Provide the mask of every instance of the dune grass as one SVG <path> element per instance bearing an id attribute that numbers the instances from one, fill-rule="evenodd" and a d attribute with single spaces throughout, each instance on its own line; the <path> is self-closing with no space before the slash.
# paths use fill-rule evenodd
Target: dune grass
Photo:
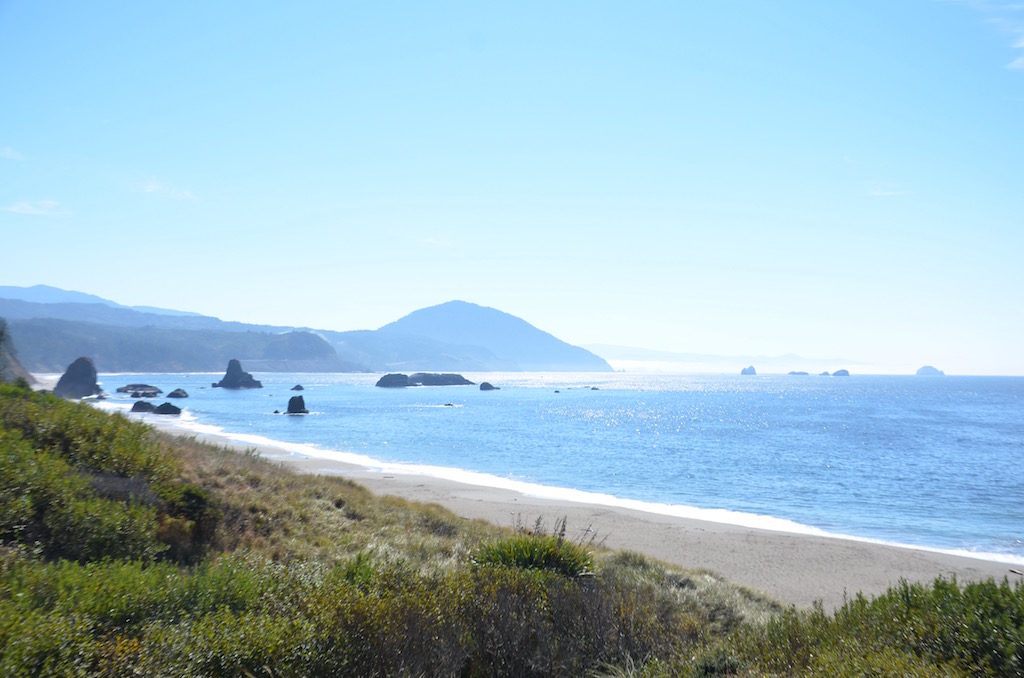
<path id="1" fill-rule="evenodd" d="M 773 675 L 1024 675 L 1024 588 L 1005 583 L 904 585 L 872 600 L 856 597 L 835 614 L 787 609 L 705 572 L 678 570 L 634 553 L 608 551 L 591 541 L 566 539 L 564 522 L 506 529 L 459 518 L 440 507 L 377 496 L 344 478 L 300 476 L 255 456 L 163 434 L 124 418 L 11 386 L 0 386 L 0 675 L 251 675 L 469 676 L 590 675 L 646 676 Z"/>

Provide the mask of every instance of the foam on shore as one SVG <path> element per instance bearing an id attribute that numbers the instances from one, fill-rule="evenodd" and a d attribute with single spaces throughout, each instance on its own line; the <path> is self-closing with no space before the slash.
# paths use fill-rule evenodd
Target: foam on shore
<path id="1" fill-rule="evenodd" d="M 635 500 L 602 493 L 528 482 L 486 473 L 451 467 L 385 461 L 354 452 L 326 449 L 313 444 L 282 441 L 255 434 L 229 432 L 218 426 L 199 422 L 190 412 L 185 410 L 177 417 L 144 414 L 131 416 L 163 430 L 202 436 L 230 445 L 258 448 L 263 457 L 273 460 L 314 459 L 357 467 L 364 471 L 385 475 L 419 476 L 481 487 L 503 490 L 538 499 L 618 508 L 690 520 L 703 521 L 752 529 L 865 543 L 1024 566 L 1024 558 L 1010 554 L 932 547 L 831 532 L 783 518 L 737 511 Z M 104 410 L 128 413 L 131 404 L 97 400 L 94 405 Z M 338 469 L 326 466 L 314 469 L 321 474 L 339 474 Z"/>

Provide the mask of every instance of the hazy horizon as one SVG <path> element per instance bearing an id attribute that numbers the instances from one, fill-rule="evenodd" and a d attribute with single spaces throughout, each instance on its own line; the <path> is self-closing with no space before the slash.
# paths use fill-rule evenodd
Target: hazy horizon
<path id="1" fill-rule="evenodd" d="M 58 8 L 22 1 L 0 3 L 0 178 L 0 285 L 48 285 L 95 294 L 123 304 L 180 309 L 244 322 L 331 329 L 376 328 L 418 309 L 458 298 L 513 314 L 573 345 L 611 345 L 703 356 L 800 357 L 866 372 L 906 373 L 928 363 L 951 374 L 1024 374 L 1024 167 L 1024 6 L 993 0 L 874 0 L 847 6 L 745 2 L 697 7 L 668 3 L 381 6 L 311 2 L 293 7 L 258 3 L 241 9 L 188 2 L 154 6 L 100 2 Z"/>

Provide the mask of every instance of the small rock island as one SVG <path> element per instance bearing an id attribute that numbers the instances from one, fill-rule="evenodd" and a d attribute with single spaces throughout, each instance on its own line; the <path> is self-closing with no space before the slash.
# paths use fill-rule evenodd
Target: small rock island
<path id="1" fill-rule="evenodd" d="M 379 379 L 375 386 L 385 388 L 398 388 L 414 386 L 439 386 L 462 385 L 474 385 L 474 383 L 466 379 L 461 374 L 447 373 L 420 373 L 409 375 L 398 373 L 392 373 L 386 374 Z"/>
<path id="2" fill-rule="evenodd" d="M 944 372 L 930 365 L 926 365 L 919 368 L 916 372 L 916 376 L 945 376 Z"/>
<path id="3" fill-rule="evenodd" d="M 740 374 L 744 376 L 751 376 L 756 375 L 755 367 L 751 365 L 746 367 L 741 370 Z"/>
<path id="4" fill-rule="evenodd" d="M 97 382 L 97 372 L 93 361 L 87 357 L 79 357 L 70 364 L 59 380 L 53 392 L 58 397 L 69 399 L 77 399 L 100 394 L 101 390 Z"/>
<path id="5" fill-rule="evenodd" d="M 240 362 L 236 359 L 230 359 L 227 368 L 224 378 L 219 382 L 213 383 L 212 387 L 216 388 L 237 389 L 262 388 L 262 383 L 254 379 L 250 373 L 243 371 Z"/>

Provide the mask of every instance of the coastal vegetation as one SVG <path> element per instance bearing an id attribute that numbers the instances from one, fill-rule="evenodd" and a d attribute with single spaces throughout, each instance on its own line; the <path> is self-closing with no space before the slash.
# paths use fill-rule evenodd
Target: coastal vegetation
<path id="1" fill-rule="evenodd" d="M 1024 587 L 1006 582 L 903 584 L 876 598 L 854 597 L 837 611 L 787 609 L 705 572 L 678 570 L 634 553 L 604 550 L 589 528 L 577 534 L 562 522 L 503 528 L 460 518 L 441 508 L 373 494 L 344 478 L 296 475 L 257 456 L 160 433 L 126 418 L 33 392 L 25 384 L 0 387 L 0 675 L 52 675 L 465 675 L 757 676 L 762 675 L 1024 675 Z"/>

